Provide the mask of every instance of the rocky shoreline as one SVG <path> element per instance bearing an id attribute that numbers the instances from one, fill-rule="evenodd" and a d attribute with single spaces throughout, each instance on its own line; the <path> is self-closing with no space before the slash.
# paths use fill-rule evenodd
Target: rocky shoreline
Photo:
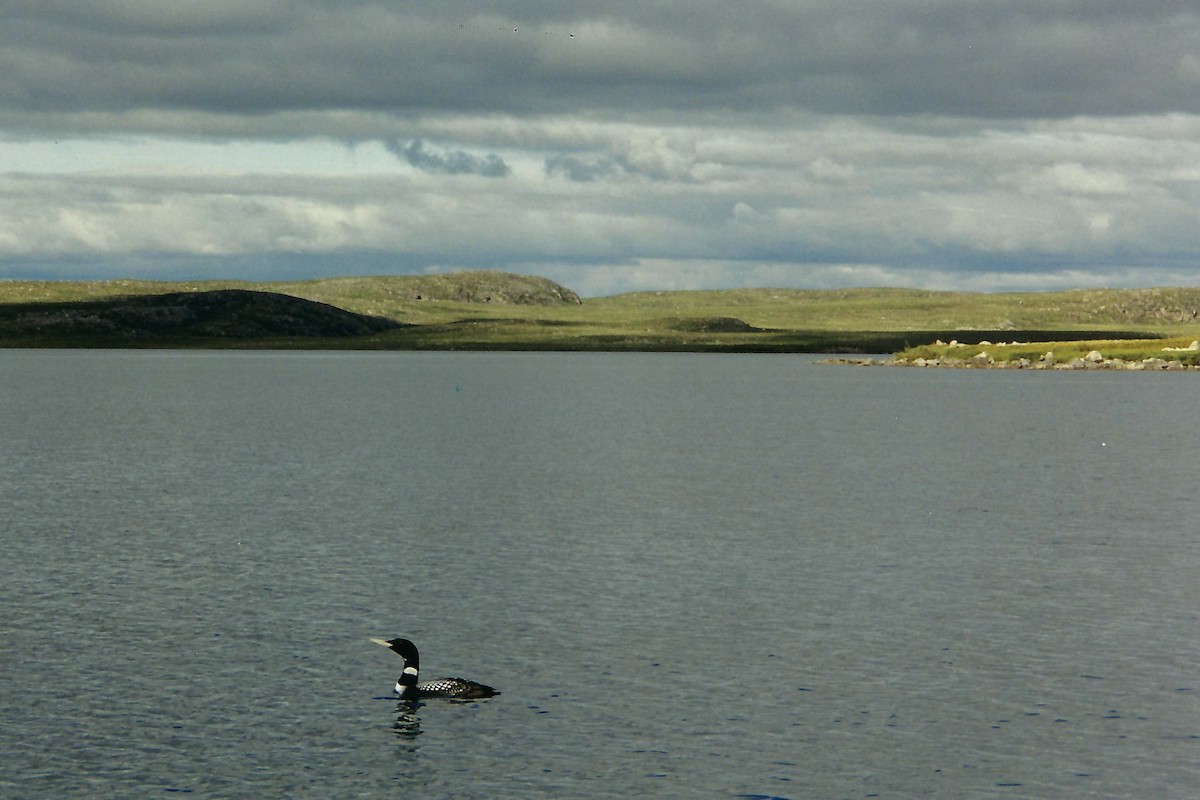
<path id="1" fill-rule="evenodd" d="M 1130 360 L 1114 357 L 1105 357 L 1099 350 L 1092 350 L 1083 356 L 1059 361 L 1052 352 L 1047 352 L 1035 361 L 1025 357 L 1010 360 L 994 357 L 985 350 L 966 358 L 957 358 L 950 356 L 911 359 L 899 357 L 888 359 L 852 358 L 845 357 L 830 359 L 824 362 L 860 366 L 884 366 L 938 368 L 1054 370 L 1189 371 L 1200 370 L 1200 366 L 1185 363 L 1177 358 L 1154 357 Z M 1200 342 L 1194 342 L 1188 348 L 1164 348 L 1164 352 L 1194 352 L 1200 350 Z"/>

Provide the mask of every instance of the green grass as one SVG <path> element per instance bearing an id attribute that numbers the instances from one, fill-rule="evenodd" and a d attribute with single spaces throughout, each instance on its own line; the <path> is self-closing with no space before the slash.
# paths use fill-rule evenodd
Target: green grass
<path id="1" fill-rule="evenodd" d="M 1038 357 L 1048 349 L 1087 352 L 1092 344 L 1069 345 L 1068 340 L 1176 337 L 1185 346 L 1200 335 L 1200 289 L 1084 290 L 1066 292 L 985 294 L 894 289 L 793 290 L 764 288 L 711 291 L 639 292 L 565 303 L 553 295 L 560 288 L 539 279 L 487 271 L 427 276 L 357 277 L 285 282 L 206 281 L 202 282 L 112 281 L 86 282 L 0 282 L 0 304 L 77 301 L 115 296 L 232 288 L 278 292 L 334 305 L 355 312 L 391 318 L 417 327 L 341 342 L 286 341 L 230 342 L 220 346 L 319 347 L 402 349 L 721 350 L 776 352 L 897 352 L 940 339 L 1046 341 L 1028 349 Z M 11 346 L 66 346 L 62 337 L 0 334 L 0 344 Z M 1161 350 L 1162 341 L 1141 344 L 1142 351 Z M 523 298 L 533 303 L 505 302 L 511 298 Z M 198 346 L 192 341 L 180 341 L 177 346 Z"/>

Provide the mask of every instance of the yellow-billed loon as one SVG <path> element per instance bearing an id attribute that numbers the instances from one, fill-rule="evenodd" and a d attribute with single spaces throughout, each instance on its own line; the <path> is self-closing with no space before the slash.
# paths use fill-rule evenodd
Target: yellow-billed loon
<path id="1" fill-rule="evenodd" d="M 461 678 L 445 678 L 419 683 L 419 652 L 412 641 L 402 638 L 387 640 L 372 637 L 371 642 L 387 647 L 404 659 L 404 667 L 394 689 L 402 699 L 414 699 L 422 697 L 443 697 L 461 699 L 477 699 L 491 697 L 500 693 L 495 688 Z"/>

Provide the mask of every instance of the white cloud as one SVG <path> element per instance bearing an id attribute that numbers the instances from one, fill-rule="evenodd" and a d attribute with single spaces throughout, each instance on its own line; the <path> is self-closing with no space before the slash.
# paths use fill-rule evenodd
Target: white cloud
<path id="1" fill-rule="evenodd" d="M 864 120 L 811 119 L 771 130 L 738 127 L 736 119 L 680 128 L 644 127 L 632 123 L 588 125 L 562 118 L 515 120 L 488 118 L 464 125 L 463 145 L 428 150 L 446 164 L 458 154 L 501 152 L 510 172 L 502 182 L 479 175 L 482 156 L 470 156 L 473 170 L 417 171 L 387 152 L 382 143 L 349 145 L 323 140 L 221 143 L 184 140 L 68 140 L 52 144 L 9 143 L 8 170 L 0 175 L 0 261 L 18 265 L 24 257 L 169 254 L 250 257 L 257 253 L 397 252 L 407 263 L 486 265 L 509 269 L 540 264 L 568 264 L 589 285 L 604 282 L 584 271 L 587 264 L 637 283 L 657 269 L 670 284 L 740 283 L 748 276 L 794 281 L 881 280 L 908 286 L 914 277 L 966 268 L 983 258 L 995 273 L 1029 274 L 1072 258 L 1094 264 L 1140 252 L 1145 262 L 1174 261 L 1199 244 L 1195 210 L 1200 184 L 1192 167 L 1200 153 L 1185 119 L 1141 137 L 1139 122 L 1082 135 L 1070 124 L 955 129 L 950 137 Z M 453 127 L 444 122 L 413 124 L 413 135 Z M 603 266 L 634 262 L 644 265 L 642 272 Z M 858 265 L 853 269 L 816 270 L 820 263 Z M 55 147 L 74 155 L 55 166 Z M 773 264 L 770 274 L 752 265 Z"/>
<path id="2" fill-rule="evenodd" d="M 1042 170 L 1034 181 L 1043 191 L 1060 192 L 1069 194 L 1100 195 L 1127 194 L 1130 189 L 1128 181 L 1123 175 L 1108 170 L 1089 168 L 1077 162 L 1056 163 Z"/>

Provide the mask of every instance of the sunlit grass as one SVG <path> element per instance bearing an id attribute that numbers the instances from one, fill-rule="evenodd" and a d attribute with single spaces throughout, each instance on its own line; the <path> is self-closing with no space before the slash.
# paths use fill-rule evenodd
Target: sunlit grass
<path id="1" fill-rule="evenodd" d="M 1075 359 L 1082 359 L 1094 351 L 1106 359 L 1117 359 L 1128 362 L 1152 359 L 1174 360 L 1186 365 L 1200 365 L 1200 350 L 1193 350 L 1190 345 L 1198 339 L 1191 336 L 1166 338 L 1107 340 L 1084 340 L 961 344 L 937 343 L 908 348 L 896 353 L 897 359 L 915 360 L 927 359 L 967 361 L 984 355 L 997 362 L 1017 362 L 1024 359 L 1034 363 L 1046 360 L 1048 353 L 1057 364 L 1067 363 Z"/>
<path id="2" fill-rule="evenodd" d="M 895 352 L 940 339 L 980 340 L 1045 339 L 1040 344 L 989 346 L 993 358 L 1039 358 L 1049 349 L 1066 359 L 1093 349 L 1118 353 L 1152 353 L 1176 341 L 1181 348 L 1200 335 L 1200 289 L 1084 290 L 1066 292 L 985 294 L 893 289 L 800 290 L 763 288 L 710 291 L 642 292 L 564 302 L 553 285 L 539 279 L 492 272 L 470 272 L 428 276 L 356 277 L 261 283 L 238 281 L 169 282 L 129 280 L 77 282 L 0 281 L 0 303 L 71 302 L 117 296 L 223 289 L 251 289 L 282 293 L 333 305 L 350 311 L 393 319 L 416 327 L 329 345 L 384 348 L 718 350 Z M 529 303 L 505 303 L 498 293 L 535 299 Z M 1114 343 L 1084 341 L 1092 331 L 1100 341 L 1119 337 Z M 1125 340 L 1136 335 L 1148 340 L 1139 345 Z M 932 354 L 937 351 L 918 348 L 910 352 Z M 1150 337 L 1175 336 L 1169 343 Z M 979 350 L 961 349 L 968 357 Z"/>

